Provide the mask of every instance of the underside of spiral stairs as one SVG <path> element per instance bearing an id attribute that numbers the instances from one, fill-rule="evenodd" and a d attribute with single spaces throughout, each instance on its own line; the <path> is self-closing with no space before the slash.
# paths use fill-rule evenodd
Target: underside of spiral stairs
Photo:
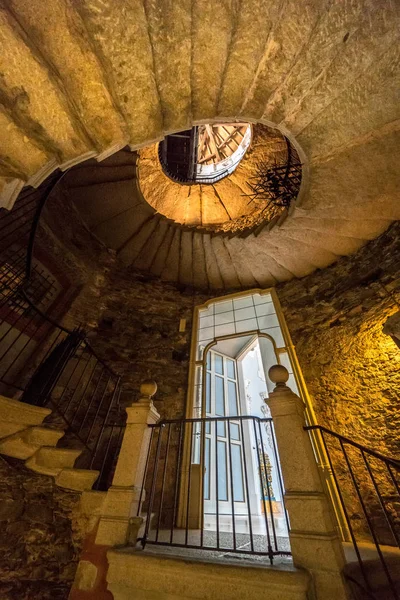
<path id="1" fill-rule="evenodd" d="M 39 185 L 52 171 L 78 165 L 67 178 L 68 189 L 90 230 L 106 245 L 116 250 L 122 261 L 170 281 L 202 288 L 228 289 L 270 285 L 307 274 L 353 252 L 369 240 L 375 238 L 400 216 L 399 177 L 399 4 L 385 0 L 378 3 L 367 0 L 345 3 L 340 0 L 309 1 L 243 0 L 240 4 L 189 0 L 167 3 L 162 0 L 56 0 L 46 3 L 35 0 L 11 0 L 0 5 L 1 74 L 0 85 L 0 184 L 1 204 L 10 210 L 23 185 Z M 284 218 L 249 229 L 241 235 L 216 234 L 173 221 L 144 199 L 137 182 L 137 151 L 162 139 L 165 135 L 190 128 L 192 124 L 234 121 L 260 123 L 277 128 L 296 146 L 303 165 L 303 179 L 299 197 Z"/>

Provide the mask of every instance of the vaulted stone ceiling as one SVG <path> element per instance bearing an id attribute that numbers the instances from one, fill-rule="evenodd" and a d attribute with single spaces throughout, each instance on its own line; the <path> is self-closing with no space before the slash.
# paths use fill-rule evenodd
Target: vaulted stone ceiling
<path id="1" fill-rule="evenodd" d="M 23 184 L 36 185 L 58 166 L 63 169 L 92 157 L 101 160 L 128 144 L 133 150 L 150 144 L 171 132 L 189 128 L 193 123 L 234 120 L 275 124 L 298 145 L 305 167 L 300 201 L 285 221 L 271 229 L 267 227 L 245 238 L 202 238 L 192 244 L 192 253 L 203 257 L 205 284 L 215 287 L 207 273 L 217 256 L 225 265 L 217 277 L 225 288 L 270 284 L 307 273 L 353 251 L 385 230 L 400 215 L 399 186 L 399 138 L 400 84 L 399 3 L 388 0 L 249 0 L 221 2 L 217 0 L 51 0 L 3 0 L 0 4 L 0 128 L 0 187 L 3 206 L 10 207 Z M 109 187 L 109 205 L 119 201 Z M 159 245 L 160 253 L 172 248 L 171 239 L 168 246 Z"/>

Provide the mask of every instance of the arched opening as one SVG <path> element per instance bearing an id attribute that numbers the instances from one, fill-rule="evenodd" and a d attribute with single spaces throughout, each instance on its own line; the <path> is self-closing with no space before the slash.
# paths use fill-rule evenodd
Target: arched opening
<path id="1" fill-rule="evenodd" d="M 188 130 L 166 136 L 158 145 L 158 156 L 164 173 L 170 178 L 178 183 L 187 184 L 201 183 L 210 185 L 230 175 L 240 163 L 251 143 L 252 129 L 250 123 L 214 123 L 195 126 Z"/>

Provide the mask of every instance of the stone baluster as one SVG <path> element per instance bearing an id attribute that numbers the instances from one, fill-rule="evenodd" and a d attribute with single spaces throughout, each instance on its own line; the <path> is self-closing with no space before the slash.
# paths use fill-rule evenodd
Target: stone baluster
<path id="1" fill-rule="evenodd" d="M 349 597 L 347 588 L 342 575 L 342 570 L 345 564 L 343 548 L 337 533 L 329 500 L 324 490 L 308 432 L 304 430 L 305 420 L 305 407 L 302 400 L 286 385 L 289 375 L 285 367 L 278 365 L 269 368 L 268 377 L 277 386 L 266 401 L 270 409 L 276 437 L 285 490 L 285 506 L 288 511 L 291 529 L 289 534 L 294 566 L 305 568 L 312 574 L 314 587 L 315 598 L 322 600 L 332 599 L 343 600 Z"/>
<path id="2" fill-rule="evenodd" d="M 153 381 L 147 380 L 140 387 L 140 399 L 127 408 L 127 419 L 125 431 L 112 484 L 105 499 L 96 538 L 96 544 L 111 546 L 122 545 L 133 539 L 142 522 L 141 518 L 137 517 L 142 484 L 150 441 L 151 429 L 148 425 L 156 423 L 160 417 L 153 404 L 152 399 L 157 390 L 157 384 Z M 144 492 L 140 501 L 144 502 Z"/>

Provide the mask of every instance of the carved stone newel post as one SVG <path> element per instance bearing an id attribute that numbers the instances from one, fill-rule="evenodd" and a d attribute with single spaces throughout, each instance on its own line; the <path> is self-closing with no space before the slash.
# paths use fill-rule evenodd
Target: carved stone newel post
<path id="1" fill-rule="evenodd" d="M 157 390 L 157 384 L 153 381 L 145 381 L 140 388 L 141 397 L 138 402 L 127 408 L 127 418 L 126 427 L 111 488 L 108 490 L 103 509 L 96 538 L 96 544 L 112 546 L 125 544 L 132 536 L 132 528 L 139 529 L 142 520 L 137 517 L 141 488 L 150 441 L 151 429 L 148 425 L 156 423 L 160 417 L 153 404 L 152 399 Z M 143 503 L 144 496 L 140 499 Z"/>
<path id="2" fill-rule="evenodd" d="M 285 490 L 285 505 L 289 515 L 290 525 L 290 543 L 295 566 L 306 568 L 313 576 L 315 596 L 318 600 L 343 600 L 348 598 L 348 592 L 341 573 L 345 563 L 343 549 L 337 533 L 328 499 L 324 492 L 312 446 L 308 432 L 304 430 L 305 418 L 303 401 L 286 385 L 289 375 L 285 367 L 277 365 L 270 368 L 267 376 L 277 385 L 266 401 L 270 409 L 274 425 Z"/>

